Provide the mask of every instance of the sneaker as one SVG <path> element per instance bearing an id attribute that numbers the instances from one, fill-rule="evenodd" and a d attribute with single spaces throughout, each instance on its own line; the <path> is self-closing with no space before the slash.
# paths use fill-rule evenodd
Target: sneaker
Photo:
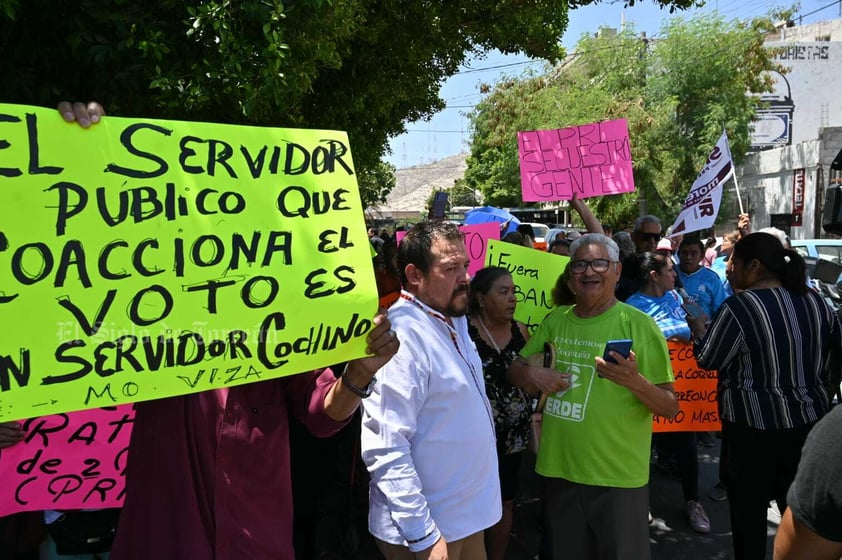
<path id="1" fill-rule="evenodd" d="M 687 512 L 689 519 L 689 524 L 694 531 L 705 534 L 710 532 L 710 522 L 701 504 L 696 501 L 687 501 Z"/>

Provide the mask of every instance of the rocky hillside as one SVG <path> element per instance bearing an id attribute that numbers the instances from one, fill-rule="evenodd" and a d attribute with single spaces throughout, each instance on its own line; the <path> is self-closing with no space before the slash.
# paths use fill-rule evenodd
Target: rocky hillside
<path id="1" fill-rule="evenodd" d="M 432 191 L 451 188 L 455 180 L 463 176 L 466 169 L 466 152 L 431 163 L 397 170 L 396 175 L 396 185 L 388 197 L 386 202 L 367 210 L 367 215 L 388 218 L 408 217 L 409 213 L 416 216 L 425 209 L 425 205 Z"/>

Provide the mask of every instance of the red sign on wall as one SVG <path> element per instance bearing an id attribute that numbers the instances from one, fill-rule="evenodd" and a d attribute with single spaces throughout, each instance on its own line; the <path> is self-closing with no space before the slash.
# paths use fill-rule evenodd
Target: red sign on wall
<path id="1" fill-rule="evenodd" d="M 794 172 L 792 198 L 792 214 L 799 214 L 803 213 L 804 207 L 805 175 L 805 168 L 794 169 Z"/>
<path id="2" fill-rule="evenodd" d="M 805 181 L 805 168 L 794 169 L 792 200 L 792 217 L 790 227 L 799 227 L 803 225 L 802 216 L 804 205 Z"/>

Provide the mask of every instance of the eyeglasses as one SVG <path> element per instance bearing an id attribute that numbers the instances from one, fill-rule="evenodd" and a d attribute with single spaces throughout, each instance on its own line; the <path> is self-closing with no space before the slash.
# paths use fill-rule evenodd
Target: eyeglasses
<path id="1" fill-rule="evenodd" d="M 611 261 L 607 259 L 595 259 L 593 260 L 576 260 L 571 263 L 571 270 L 573 274 L 581 274 L 585 272 L 589 265 L 595 273 L 603 273 L 607 271 L 611 263 L 617 261 Z"/>
<path id="2" fill-rule="evenodd" d="M 661 240 L 662 236 L 660 233 L 653 233 L 637 232 L 643 239 L 654 242 L 657 242 Z"/>

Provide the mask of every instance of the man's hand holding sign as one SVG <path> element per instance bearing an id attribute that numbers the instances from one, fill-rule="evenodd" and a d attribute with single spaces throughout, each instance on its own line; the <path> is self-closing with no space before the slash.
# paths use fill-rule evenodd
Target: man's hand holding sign
<path id="1" fill-rule="evenodd" d="M 0 104 L 0 181 L 4 194 L 0 255 L 0 312 L 16 320 L 5 321 L 0 350 L 0 421 L 138 400 L 128 460 L 122 452 L 118 470 L 126 465 L 125 502 L 112 556 L 125 559 L 163 557 L 216 558 L 225 551 L 253 559 L 292 557 L 288 416 L 294 415 L 316 435 L 329 436 L 341 428 L 369 391 L 375 373 L 400 347 L 385 312 L 370 319 L 377 296 L 350 152 L 344 133 L 107 118 L 98 104 L 61 104 L 62 118 L 82 125 L 69 127 L 51 110 Z M 2 445 L 13 445 L 26 436 L 17 421 L 0 423 Z M 348 362 L 341 377 L 318 367 Z M 23 509 L 39 508 L 30 483 Z M 83 507 L 102 507 L 93 491 Z M 232 517 L 229 504 L 239 504 Z"/>

